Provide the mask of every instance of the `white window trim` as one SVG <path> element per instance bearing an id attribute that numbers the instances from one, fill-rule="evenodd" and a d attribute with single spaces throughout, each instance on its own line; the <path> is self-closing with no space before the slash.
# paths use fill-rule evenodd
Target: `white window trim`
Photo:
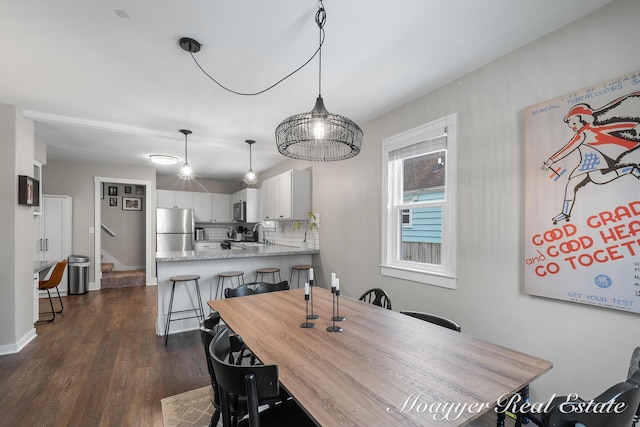
<path id="1" fill-rule="evenodd" d="M 382 140 L 382 160 L 381 253 L 381 275 L 452 289 L 456 289 L 457 269 L 457 227 L 456 222 L 457 202 L 457 112 L 445 117 Z M 398 243 L 398 225 L 399 218 L 390 218 L 389 164 L 389 154 L 393 151 L 442 136 L 446 131 L 447 139 L 446 195 L 447 199 L 443 209 L 443 222 L 442 241 L 448 243 L 443 245 L 442 260 L 442 265 L 437 265 L 393 260 L 394 248 L 389 245 Z"/>

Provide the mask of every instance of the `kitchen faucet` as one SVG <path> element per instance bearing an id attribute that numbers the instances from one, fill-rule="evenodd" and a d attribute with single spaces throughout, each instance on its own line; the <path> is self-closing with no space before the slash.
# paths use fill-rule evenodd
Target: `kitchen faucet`
<path id="1" fill-rule="evenodd" d="M 257 232 L 258 226 L 262 226 L 263 230 L 263 237 L 262 242 L 264 243 L 268 242 L 266 240 L 266 231 L 265 227 L 263 223 L 259 222 L 254 225 L 252 232 L 255 233 Z M 259 241 L 259 240 L 254 237 L 254 240 Z M 259 238 L 259 233 L 258 236 Z"/>

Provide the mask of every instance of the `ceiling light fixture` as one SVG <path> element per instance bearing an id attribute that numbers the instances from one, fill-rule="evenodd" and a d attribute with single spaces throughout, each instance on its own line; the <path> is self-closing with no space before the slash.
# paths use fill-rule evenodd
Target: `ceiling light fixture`
<path id="1" fill-rule="evenodd" d="M 193 169 L 189 166 L 188 162 L 187 151 L 187 136 L 192 133 L 190 130 L 182 129 L 180 131 L 185 137 L 185 162 L 178 174 L 179 178 L 186 180 L 192 180 L 195 176 Z"/>
<path id="2" fill-rule="evenodd" d="M 168 165 L 175 164 L 178 162 L 178 158 L 174 156 L 157 154 L 151 154 L 153 155 L 149 155 L 149 158 L 152 162 L 163 165 Z"/>
<path id="3" fill-rule="evenodd" d="M 258 181 L 258 179 L 255 173 L 253 172 L 252 167 L 252 155 L 251 146 L 256 142 L 253 140 L 247 140 L 245 141 L 248 145 L 249 143 L 250 151 L 250 167 L 248 171 L 245 175 L 243 179 L 243 182 L 248 185 L 255 185 Z"/>
<path id="4" fill-rule="evenodd" d="M 311 112 L 294 115 L 286 119 L 276 128 L 275 135 L 278 151 L 285 156 L 295 159 L 314 161 L 331 161 L 344 160 L 356 156 L 360 151 L 363 135 L 361 128 L 354 122 L 346 117 L 329 113 L 325 108 L 321 94 L 321 53 L 326 15 L 322 0 L 320 0 L 315 20 L 319 28 L 320 37 L 319 50 L 319 94 L 314 107 Z"/>

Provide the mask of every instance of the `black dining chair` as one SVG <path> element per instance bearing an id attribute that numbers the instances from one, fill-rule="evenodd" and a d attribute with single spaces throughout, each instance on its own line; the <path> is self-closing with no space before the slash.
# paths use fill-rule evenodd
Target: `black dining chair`
<path id="1" fill-rule="evenodd" d="M 361 301 L 391 310 L 392 308 L 390 299 L 387 293 L 383 290 L 379 288 L 372 288 L 361 295 L 359 299 Z"/>
<path id="2" fill-rule="evenodd" d="M 219 313 L 214 311 L 209 317 L 200 322 L 200 335 L 204 348 L 206 361 L 214 396 L 212 400 L 212 404 L 214 409 L 210 420 L 209 427 L 216 427 L 219 421 L 222 412 L 222 408 L 219 395 L 217 391 L 217 382 L 209 350 L 210 344 L 217 333 L 221 330 L 227 327 L 220 324 L 220 317 Z M 232 398 L 230 405 L 231 416 L 235 423 L 246 414 L 246 402 L 240 403 L 237 398 Z"/>
<path id="3" fill-rule="evenodd" d="M 606 408 L 609 402 L 615 402 L 608 406 L 612 409 L 614 404 L 622 404 L 623 411 L 609 410 L 583 410 L 589 402 L 578 397 L 568 396 L 555 397 L 552 401 L 548 412 L 536 412 L 532 409 L 518 412 L 515 426 L 520 427 L 522 416 L 542 427 L 567 426 L 610 427 L 628 427 L 632 425 L 633 419 L 640 405 L 640 371 L 637 371 L 632 377 L 623 382 L 618 383 L 609 388 L 598 396 L 592 399 L 595 404 L 602 403 L 601 407 Z"/>
<path id="4" fill-rule="evenodd" d="M 225 288 L 224 293 L 225 298 L 229 298 L 253 295 L 256 293 L 253 288 L 256 283 L 246 283 L 234 288 Z"/>
<path id="5" fill-rule="evenodd" d="M 400 311 L 400 313 L 434 324 L 453 330 L 459 332 L 462 330 L 459 324 L 452 320 L 441 316 L 430 313 L 419 312 L 409 311 Z"/>
<path id="6" fill-rule="evenodd" d="M 237 427 L 296 427 L 315 426 L 315 424 L 297 404 L 294 400 L 288 397 L 283 400 L 278 378 L 278 365 L 239 365 L 228 362 L 229 356 L 232 351 L 228 330 L 221 330 L 215 337 L 211 343 L 209 349 L 213 367 L 217 381 L 216 393 L 220 395 L 223 423 L 224 427 L 232 427 L 232 421 L 233 399 L 246 400 L 248 416 L 237 423 Z"/>
<path id="7" fill-rule="evenodd" d="M 631 378 L 634 374 L 640 370 L 640 347 L 636 347 L 632 353 L 628 374 L 628 378 Z M 640 421 L 640 406 L 639 406 L 634 417 L 632 424 L 635 427 Z"/>
<path id="8" fill-rule="evenodd" d="M 264 293 L 280 291 L 284 290 L 288 290 L 290 289 L 288 281 L 285 280 L 278 283 L 272 283 L 262 282 L 257 285 L 254 289 L 256 293 Z"/>

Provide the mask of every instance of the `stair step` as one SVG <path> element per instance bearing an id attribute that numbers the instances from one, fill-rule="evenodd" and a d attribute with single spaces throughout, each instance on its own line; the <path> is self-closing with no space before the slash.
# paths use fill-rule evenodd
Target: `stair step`
<path id="1" fill-rule="evenodd" d="M 138 270 L 128 270 L 126 271 L 110 271 L 107 275 L 102 277 L 101 284 L 101 289 L 110 288 L 115 288 L 135 286 L 146 286 L 146 276 L 144 271 Z"/>
<path id="2" fill-rule="evenodd" d="M 112 271 L 114 267 L 114 263 L 101 263 L 101 270 L 103 273 L 107 273 Z"/>

